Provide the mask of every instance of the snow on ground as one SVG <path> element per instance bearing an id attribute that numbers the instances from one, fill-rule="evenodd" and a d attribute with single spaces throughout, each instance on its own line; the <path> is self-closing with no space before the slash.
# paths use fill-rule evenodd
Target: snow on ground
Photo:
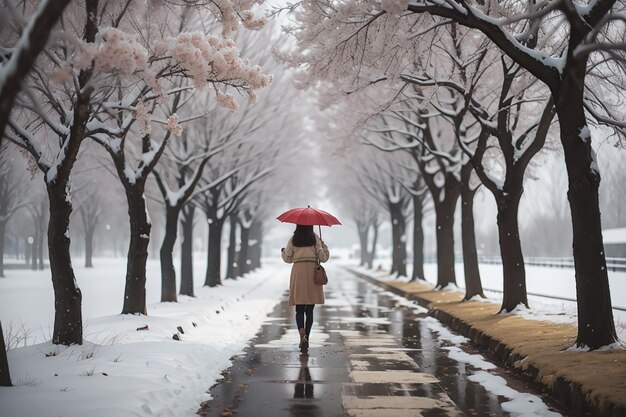
<path id="1" fill-rule="evenodd" d="M 84 293 L 85 329 L 85 343 L 80 346 L 61 347 L 47 342 L 14 349 L 8 352 L 13 387 L 0 389 L 0 417 L 30 417 L 35 415 L 108 417 L 139 416 L 193 416 L 201 403 L 210 398 L 207 391 L 220 377 L 220 372 L 230 366 L 230 358 L 242 351 L 288 288 L 288 265 L 273 263 L 238 280 L 225 280 L 223 286 L 215 288 L 198 287 L 195 298 L 181 297 L 178 303 L 157 303 L 159 286 L 154 263 L 149 266 L 148 300 L 153 303 L 148 306 L 149 316 L 119 315 L 123 291 L 124 259 L 90 270 L 88 276 L 78 269 L 78 280 Z M 0 316 L 4 324 L 8 318 L 21 319 L 30 326 L 39 326 L 43 335 L 51 333 L 47 327 L 51 290 L 43 279 L 45 274 L 10 271 L 11 278 L 0 281 Z M 172 339 L 179 332 L 180 342 Z M 147 325 L 148 330 L 136 330 Z"/>
<path id="2" fill-rule="evenodd" d="M 54 302 L 52 284 L 49 269 L 41 271 L 19 270 L 5 270 L 7 277 L 0 280 L 0 318 L 6 334 L 12 326 L 15 330 L 23 326 L 29 331 L 27 344 L 40 343 L 50 339 L 54 315 Z M 93 260 L 95 268 L 85 268 L 80 264 L 74 266 L 76 279 L 83 295 L 83 319 L 112 315 L 121 312 L 123 303 L 126 267 L 126 258 L 97 258 Z M 147 266 L 146 298 L 149 305 L 160 301 L 161 289 L 161 280 L 160 264 L 157 259 L 149 259 Z M 198 261 L 194 266 L 195 285 L 200 286 L 204 283 L 205 265 L 204 257 L 195 256 Z M 93 333 L 89 325 L 85 327 L 85 334 Z"/>
<path id="3" fill-rule="evenodd" d="M 531 293 L 543 294 L 558 297 L 576 299 L 576 289 L 574 272 L 573 268 L 554 268 L 534 266 L 526 266 L 527 291 Z M 516 314 L 527 319 L 576 324 L 577 320 L 577 307 L 575 302 L 528 295 L 530 309 L 520 308 L 508 314 Z M 474 298 L 478 301 L 492 302 L 500 304 L 502 300 L 502 287 L 502 265 L 480 264 L 481 278 L 487 299 Z M 614 307 L 626 308 L 626 272 L 617 272 L 609 271 L 609 278 L 612 302 Z M 614 318 L 619 340 L 626 341 L 626 311 L 614 310 Z M 424 267 L 427 282 L 434 285 L 437 277 L 437 264 L 427 263 Z M 374 271 L 363 268 L 356 268 L 378 279 L 385 280 L 397 279 L 397 277 L 388 275 L 382 268 Z M 457 283 L 460 291 L 464 291 L 464 273 L 462 264 L 457 262 L 456 267 Z M 390 265 L 390 260 L 380 259 L 375 262 L 375 267 Z M 413 265 L 408 265 L 409 273 Z"/>

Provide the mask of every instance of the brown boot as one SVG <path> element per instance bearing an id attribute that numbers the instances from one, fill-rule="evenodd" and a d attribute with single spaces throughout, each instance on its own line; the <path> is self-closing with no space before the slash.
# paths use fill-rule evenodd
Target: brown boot
<path id="1" fill-rule="evenodd" d="M 300 328 L 298 329 L 300 336 L 300 342 L 299 347 L 302 353 L 306 353 L 308 349 L 308 338 L 306 334 L 306 332 L 304 328 Z"/>

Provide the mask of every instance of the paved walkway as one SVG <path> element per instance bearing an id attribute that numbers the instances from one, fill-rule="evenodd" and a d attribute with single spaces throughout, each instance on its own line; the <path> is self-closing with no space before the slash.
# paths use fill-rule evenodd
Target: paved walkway
<path id="1" fill-rule="evenodd" d="M 510 416 L 500 405 L 508 399 L 487 392 L 481 385 L 467 378 L 475 371 L 471 366 L 449 358 L 449 342 L 440 340 L 429 324 L 433 321 L 411 307 L 402 306 L 398 299 L 338 268 L 329 268 L 330 283 L 326 290 L 327 304 L 315 308 L 316 322 L 311 337 L 311 347 L 308 355 L 301 355 L 297 349 L 298 336 L 294 323 L 293 310 L 283 302 L 277 307 L 245 354 L 235 358 L 233 366 L 224 374 L 224 381 L 211 388 L 212 400 L 201 405 L 199 414 L 209 416 L 281 417 L 286 416 L 311 417 L 326 416 L 377 417 Z M 509 387 L 525 392 L 529 389 L 500 371 L 500 375 L 506 378 Z"/>

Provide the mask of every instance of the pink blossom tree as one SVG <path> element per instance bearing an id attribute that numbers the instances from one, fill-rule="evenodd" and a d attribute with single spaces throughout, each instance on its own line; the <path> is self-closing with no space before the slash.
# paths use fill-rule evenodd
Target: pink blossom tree
<path id="1" fill-rule="evenodd" d="M 242 59 L 232 41 L 224 38 L 241 24 L 252 29 L 260 27 L 264 20 L 256 18 L 251 10 L 255 2 L 185 4 L 166 10 L 163 4 L 129 2 L 108 7 L 97 0 L 89 0 L 83 5 L 72 5 L 67 14 L 72 21 L 61 39 L 42 54 L 27 79 L 28 85 L 18 97 L 16 110 L 11 113 L 6 138 L 29 153 L 30 166 L 43 171 L 50 204 L 48 238 L 49 256 L 55 295 L 54 344 L 82 343 L 81 294 L 75 280 L 70 256 L 69 221 L 72 210 L 70 175 L 83 140 L 89 137 L 105 147 L 111 156 L 125 189 L 131 210 L 131 250 L 129 257 L 124 313 L 145 313 L 145 263 L 150 227 L 144 208 L 143 187 L 147 176 L 154 167 L 171 135 L 180 135 L 184 121 L 175 113 L 194 89 L 212 88 L 216 102 L 235 111 L 237 102 L 229 90 L 234 88 L 254 99 L 254 90 L 266 86 L 271 80 L 259 68 Z M 216 19 L 223 21 L 221 37 L 198 31 L 202 19 Z M 155 141 L 152 134 L 153 124 L 166 127 L 153 135 L 162 140 Z M 128 138 L 139 137 L 137 143 Z"/>
<path id="2" fill-rule="evenodd" d="M 203 117 L 203 113 L 193 113 L 181 119 L 178 115 L 197 90 L 209 93 L 215 102 L 233 112 L 238 110 L 239 104 L 230 90 L 238 91 L 254 102 L 256 98 L 255 90 L 268 86 L 272 78 L 264 74 L 259 66 L 253 65 L 241 57 L 233 40 L 201 32 L 188 32 L 180 30 L 201 27 L 201 17 L 209 14 L 183 5 L 180 22 L 165 33 L 149 21 L 137 34 L 130 35 L 117 29 L 109 29 L 103 33 L 103 42 L 92 50 L 89 59 L 105 68 L 114 68 L 137 83 L 130 90 L 118 76 L 120 85 L 102 106 L 109 110 L 98 122 L 98 133 L 91 136 L 110 154 L 126 194 L 129 208 L 130 238 L 123 312 L 146 314 L 145 290 L 146 270 L 151 224 L 147 214 L 144 192 L 147 178 L 153 171 L 172 136 L 181 136 L 184 122 Z M 263 18 L 253 25 L 253 17 L 243 9 L 241 18 L 244 25 L 253 29 L 262 27 Z M 222 35 L 228 34 L 235 29 L 226 8 Z M 154 45 L 140 43 L 139 39 L 149 39 L 160 36 Z M 187 186 L 180 197 L 188 199 L 193 189 Z M 142 146 L 133 146 L 132 137 L 139 137 Z M 154 126 L 163 126 L 162 133 L 152 131 Z M 175 290 L 168 292 L 169 296 L 176 294 Z"/>

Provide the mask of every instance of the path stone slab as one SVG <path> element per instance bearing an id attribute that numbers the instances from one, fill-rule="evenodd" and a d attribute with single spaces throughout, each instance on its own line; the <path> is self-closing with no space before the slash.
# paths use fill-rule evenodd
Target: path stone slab
<path id="1" fill-rule="evenodd" d="M 376 354 L 351 354 L 350 357 L 352 364 L 354 370 L 366 370 L 364 369 L 357 369 L 365 366 L 369 369 L 403 370 L 414 370 L 418 369 L 418 366 L 414 360 L 405 353 L 399 352 L 400 353 Z"/>
<path id="2" fill-rule="evenodd" d="M 444 417 L 463 417 L 463 415 L 452 402 L 448 402 L 426 397 L 396 396 L 378 396 L 365 398 L 354 396 L 343 396 L 342 401 L 343 405 L 348 414 L 356 417 L 355 410 L 368 411 L 373 414 L 357 414 L 360 416 L 382 416 L 381 411 L 394 412 L 398 415 L 418 416 L 423 415 L 426 411 L 430 415 L 436 415 Z M 410 414 L 401 414 L 401 412 L 408 413 Z"/>
<path id="3" fill-rule="evenodd" d="M 349 375 L 353 382 L 358 383 L 404 383 L 409 384 L 413 383 L 430 384 L 438 383 L 440 381 L 431 374 L 408 371 L 352 371 Z"/>
<path id="4" fill-rule="evenodd" d="M 381 360 L 392 361 L 404 362 L 415 363 L 413 359 L 407 354 L 402 352 L 396 353 L 359 353 L 351 354 L 351 358 L 359 359 L 363 359 L 365 360 L 369 358 L 373 358 Z"/>
<path id="5" fill-rule="evenodd" d="M 355 409 L 347 409 L 346 412 L 347 416 L 354 417 L 425 417 L 420 411 L 416 410 L 409 410 L 387 409 L 375 409 L 371 410 Z"/>
<path id="6" fill-rule="evenodd" d="M 348 346 L 396 346 L 397 344 L 394 339 L 388 338 L 364 339 L 346 339 L 344 343 Z"/>

